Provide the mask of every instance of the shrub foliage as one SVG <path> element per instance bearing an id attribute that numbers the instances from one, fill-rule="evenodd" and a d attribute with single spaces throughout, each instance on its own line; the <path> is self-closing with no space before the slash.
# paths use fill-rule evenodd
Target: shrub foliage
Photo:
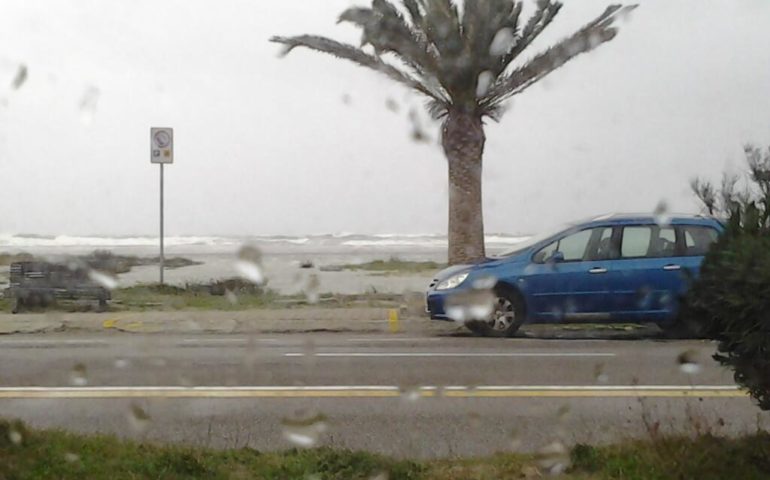
<path id="1" fill-rule="evenodd" d="M 685 310 L 690 324 L 700 325 L 701 333 L 719 342 L 716 360 L 734 370 L 736 382 L 747 389 L 763 410 L 770 410 L 770 149 L 764 150 L 750 146 L 745 149 L 749 172 L 744 179 L 734 176 L 725 175 L 720 188 L 700 180 L 693 182 L 693 189 L 710 214 L 720 214 L 727 219 L 727 231 L 714 246 L 704 260 L 700 276 L 689 293 Z"/>

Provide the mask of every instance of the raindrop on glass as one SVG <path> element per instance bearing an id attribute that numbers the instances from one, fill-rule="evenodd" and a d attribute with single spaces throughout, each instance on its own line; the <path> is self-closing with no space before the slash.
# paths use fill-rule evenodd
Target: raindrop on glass
<path id="1" fill-rule="evenodd" d="M 669 208 L 667 203 L 665 200 L 661 200 L 656 207 L 654 211 L 655 222 L 659 226 L 667 226 L 670 224 L 671 218 L 669 214 Z"/>
<path id="2" fill-rule="evenodd" d="M 595 366 L 594 371 L 594 376 L 597 383 L 606 384 L 609 382 L 609 375 L 605 371 L 605 364 L 600 363 Z"/>
<path id="3" fill-rule="evenodd" d="M 690 350 L 681 353 L 677 358 L 677 362 L 679 366 L 681 372 L 690 375 L 699 374 L 702 368 L 700 364 L 697 360 L 698 354 L 696 351 Z"/>
<path id="4" fill-rule="evenodd" d="M 464 323 L 468 318 L 468 313 L 464 307 L 460 306 L 446 306 L 445 311 L 447 317 L 456 322 L 460 323 Z"/>
<path id="5" fill-rule="evenodd" d="M 109 290 L 113 290 L 118 287 L 118 280 L 113 276 L 106 273 L 100 272 L 96 270 L 90 270 L 88 274 L 89 277 L 92 281 L 100 286 Z"/>
<path id="6" fill-rule="evenodd" d="M 308 303 L 314 304 L 318 303 L 320 296 L 319 290 L 320 288 L 320 279 L 318 274 L 312 273 L 308 277 L 304 291 Z"/>
<path id="7" fill-rule="evenodd" d="M 393 99 L 392 98 L 388 98 L 387 100 L 386 98 L 386 108 L 391 111 L 395 113 L 397 113 L 400 111 L 400 107 L 398 103 Z"/>
<path id="8" fill-rule="evenodd" d="M 131 428 L 138 433 L 142 433 L 146 431 L 150 424 L 151 418 L 147 412 L 143 408 L 133 402 L 130 406 L 128 414 L 128 421 Z"/>
<path id="9" fill-rule="evenodd" d="M 421 391 L 420 387 L 414 386 L 404 386 L 400 388 L 400 395 L 402 399 L 408 402 L 414 402 L 420 399 L 422 395 L 421 396 Z"/>
<path id="10" fill-rule="evenodd" d="M 87 374 L 87 370 L 84 364 L 78 363 L 70 370 L 69 381 L 71 385 L 80 387 L 88 384 Z"/>
<path id="11" fill-rule="evenodd" d="M 66 462 L 71 463 L 75 463 L 79 461 L 80 457 L 76 454 L 71 452 L 68 452 L 64 454 L 64 458 Z"/>
<path id="12" fill-rule="evenodd" d="M 119 358 L 114 361 L 114 366 L 119 369 L 123 369 L 128 368 L 129 364 L 128 360 L 121 358 Z"/>
<path id="13" fill-rule="evenodd" d="M 494 80 L 494 75 L 489 71 L 484 71 L 479 74 L 477 81 L 476 95 L 478 99 L 479 98 L 485 95 L 488 91 Z"/>
<path id="14" fill-rule="evenodd" d="M 23 439 L 22 435 L 19 431 L 15 429 L 12 429 L 8 431 L 8 438 L 12 444 L 16 445 L 20 445 L 22 443 Z"/>
<path id="15" fill-rule="evenodd" d="M 523 440 L 519 432 L 515 430 L 512 430 L 509 435 L 510 449 L 513 451 L 518 451 L 522 448 L 523 444 Z"/>
<path id="16" fill-rule="evenodd" d="M 247 245 L 241 248 L 238 253 L 235 268 L 238 274 L 243 278 L 255 284 L 260 285 L 264 283 L 265 279 L 261 266 L 262 258 L 262 252 L 256 247 Z"/>
<path id="17" fill-rule="evenodd" d="M 551 475 L 560 475 L 565 472 L 571 463 L 569 451 L 563 443 L 559 441 L 555 441 L 538 450 L 536 456 L 538 466 L 546 471 Z"/>
<path id="18" fill-rule="evenodd" d="M 516 42 L 516 38 L 513 29 L 505 27 L 499 30 L 495 35 L 490 45 L 489 54 L 492 56 L 501 56 L 507 54 L 514 46 Z"/>
<path id="19" fill-rule="evenodd" d="M 327 420 L 325 416 L 319 414 L 311 417 L 284 418 L 281 423 L 284 438 L 297 447 L 306 448 L 314 447 L 318 442 L 321 435 L 327 430 L 328 426 Z"/>
<path id="20" fill-rule="evenodd" d="M 80 101 L 79 106 L 81 117 L 81 121 L 86 125 L 92 125 L 96 112 L 100 95 L 100 90 L 93 86 L 89 86 L 85 91 Z"/>
<path id="21" fill-rule="evenodd" d="M 236 305 L 239 303 L 238 296 L 231 290 L 226 290 L 225 293 L 225 297 L 230 304 L 232 305 Z"/>
<path id="22" fill-rule="evenodd" d="M 28 69 L 26 65 L 20 64 L 16 74 L 13 79 L 11 85 L 14 90 L 18 90 L 25 82 L 28 76 Z"/>

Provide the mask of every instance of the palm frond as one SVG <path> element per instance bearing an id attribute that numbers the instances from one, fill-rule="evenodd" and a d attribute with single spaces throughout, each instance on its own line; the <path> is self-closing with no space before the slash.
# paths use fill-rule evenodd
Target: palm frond
<path id="1" fill-rule="evenodd" d="M 637 6 L 611 5 L 598 17 L 571 36 L 567 38 L 533 58 L 523 66 L 506 75 L 502 76 L 489 90 L 480 102 L 480 107 L 484 110 L 497 106 L 502 102 L 513 96 L 522 92 L 532 85 L 579 55 L 592 50 L 604 43 L 611 41 L 617 34 L 617 29 L 613 25 L 618 16 L 628 12 Z"/>
<path id="2" fill-rule="evenodd" d="M 302 35 L 293 37 L 272 37 L 270 41 L 284 45 L 283 55 L 286 55 L 298 47 L 303 47 L 316 51 L 329 54 L 339 58 L 348 60 L 360 65 L 382 73 L 394 80 L 425 95 L 435 101 L 441 103 L 447 103 L 445 96 L 427 84 L 387 63 L 378 57 L 370 55 L 358 48 L 325 37 L 309 35 Z"/>
<path id="3" fill-rule="evenodd" d="M 371 8 L 353 7 L 343 12 L 339 18 L 339 22 L 351 22 L 363 29 L 362 45 L 372 45 L 378 55 L 384 53 L 393 53 L 404 63 L 420 75 L 438 75 L 438 59 L 432 54 L 425 36 L 418 30 L 409 25 L 401 13 L 391 4 L 385 0 L 374 0 Z"/>
<path id="4" fill-rule="evenodd" d="M 559 2 L 552 2 L 549 0 L 540 0 L 538 3 L 538 9 L 529 20 L 520 35 L 515 45 L 504 57 L 502 61 L 505 68 L 516 58 L 549 26 L 561 9 L 563 5 Z M 519 4 L 520 9 L 522 4 Z"/>

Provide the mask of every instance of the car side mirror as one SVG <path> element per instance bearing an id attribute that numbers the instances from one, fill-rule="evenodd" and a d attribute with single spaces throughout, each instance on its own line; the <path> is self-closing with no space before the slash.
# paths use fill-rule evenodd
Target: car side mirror
<path id="1" fill-rule="evenodd" d="M 552 255 L 548 260 L 549 263 L 563 263 L 565 260 L 564 254 L 559 251 L 555 251 Z"/>

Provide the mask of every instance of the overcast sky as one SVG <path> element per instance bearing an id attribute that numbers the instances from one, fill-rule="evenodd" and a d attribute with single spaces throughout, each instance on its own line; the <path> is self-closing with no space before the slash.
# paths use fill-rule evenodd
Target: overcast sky
<path id="1" fill-rule="evenodd" d="M 132 234 L 157 232 L 158 167 L 149 163 L 149 127 L 154 125 L 175 127 L 177 163 L 167 168 L 167 231 L 171 234 L 286 234 L 342 232 L 399 233 L 445 232 L 446 225 L 446 165 L 437 141 L 438 125 L 426 125 L 434 141 L 416 144 L 410 137 L 409 108 L 420 107 L 422 100 L 374 73 L 322 55 L 298 50 L 282 60 L 268 38 L 275 34 L 321 33 L 356 44 L 360 34 L 350 26 L 335 24 L 338 13 L 355 2 L 342 0 L 2 0 L 0 14 L 0 233 Z M 696 211 L 687 183 L 694 176 L 718 177 L 724 168 L 743 168 L 743 143 L 770 144 L 770 0 L 644 0 L 614 41 L 578 59 L 514 100 L 501 124 L 489 124 L 484 179 L 485 217 L 488 232 L 527 233 L 569 220 L 610 211 L 651 211 L 663 200 L 675 211 Z M 560 16 L 529 54 L 567 34 L 602 11 L 608 0 L 568 0 Z M 28 65 L 29 77 L 19 90 L 9 86 L 19 62 Z M 400 107 L 397 113 L 385 106 L 394 100 Z"/>

